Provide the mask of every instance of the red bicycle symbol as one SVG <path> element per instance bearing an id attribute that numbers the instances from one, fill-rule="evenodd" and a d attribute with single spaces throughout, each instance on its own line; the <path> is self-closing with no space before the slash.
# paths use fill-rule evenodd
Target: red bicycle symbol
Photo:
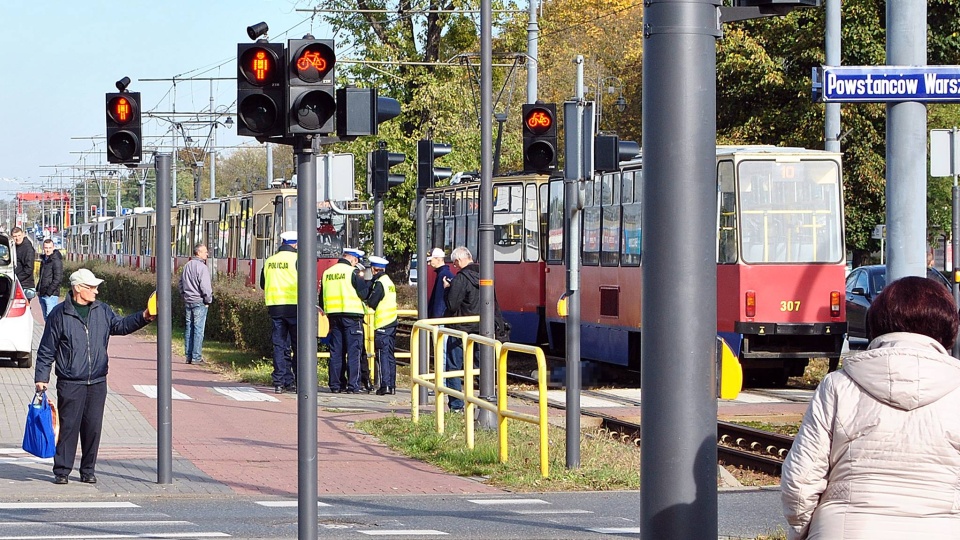
<path id="1" fill-rule="evenodd" d="M 322 72 L 326 69 L 327 64 L 327 60 L 321 56 L 319 52 L 314 52 L 306 51 L 297 61 L 296 66 L 299 71 L 305 71 L 312 67 L 316 69 L 317 71 Z"/>

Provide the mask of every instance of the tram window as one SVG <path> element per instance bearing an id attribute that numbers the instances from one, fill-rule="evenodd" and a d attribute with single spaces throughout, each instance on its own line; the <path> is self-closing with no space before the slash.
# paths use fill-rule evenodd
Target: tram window
<path id="1" fill-rule="evenodd" d="M 494 191 L 493 205 L 494 209 L 494 261 L 520 262 L 522 258 L 523 220 L 522 207 L 522 189 L 520 184 L 505 184 L 497 187 Z"/>
<path id="2" fill-rule="evenodd" d="M 583 230 L 582 261 L 584 265 L 589 265 L 594 266 L 599 264 L 600 260 L 601 211 L 601 207 L 593 206 L 595 207 L 584 208 L 582 212 L 583 216 Z"/>
<path id="3" fill-rule="evenodd" d="M 620 174 L 604 174 L 601 182 L 602 208 L 601 257 L 600 263 L 604 266 L 619 266 L 620 252 L 621 223 L 620 190 Z"/>
<path id="4" fill-rule="evenodd" d="M 297 200 L 296 196 L 288 196 L 283 199 L 282 217 L 283 219 L 283 231 L 277 231 L 278 233 L 288 231 L 297 231 Z"/>
<path id="5" fill-rule="evenodd" d="M 718 165 L 719 202 L 718 263 L 725 264 L 736 263 L 738 247 L 737 236 L 737 216 L 734 170 L 732 161 L 723 160 Z"/>
<path id="6" fill-rule="evenodd" d="M 545 250 L 546 248 L 548 225 L 547 221 L 548 217 L 548 196 L 549 188 L 548 184 L 544 183 L 537 188 L 538 192 L 538 242 L 537 244 L 539 256 L 539 260 L 546 260 L 546 255 Z"/>
<path id="7" fill-rule="evenodd" d="M 621 191 L 623 204 L 627 204 L 635 202 L 633 198 L 634 194 L 633 184 L 634 180 L 634 175 L 632 171 L 624 171 L 621 176 Z"/>
<path id="8" fill-rule="evenodd" d="M 563 230 L 564 214 L 564 185 L 562 181 L 556 180 L 549 183 L 549 197 L 547 209 L 547 235 L 546 258 L 548 263 L 560 263 L 563 259 L 563 244 L 564 234 Z"/>
<path id="9" fill-rule="evenodd" d="M 534 262 L 539 260 L 540 241 L 539 228 L 539 207 L 537 197 L 537 186 L 531 183 L 524 186 L 525 193 L 523 199 L 524 215 L 523 219 L 524 227 L 524 260 L 530 262 Z"/>

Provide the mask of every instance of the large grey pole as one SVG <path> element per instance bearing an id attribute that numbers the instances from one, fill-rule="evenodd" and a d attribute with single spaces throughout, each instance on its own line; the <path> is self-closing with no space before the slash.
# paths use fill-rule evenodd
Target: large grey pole
<path id="1" fill-rule="evenodd" d="M 273 160 L 273 147 L 271 143 L 266 143 L 266 186 L 261 186 L 255 189 L 262 189 L 271 187 L 274 179 L 273 172 L 274 167 Z"/>
<path id="2" fill-rule="evenodd" d="M 317 284 L 317 210 L 316 157 L 313 146 L 313 138 L 297 137 L 296 152 L 299 172 L 297 190 L 298 282 L 297 336 L 298 426 L 298 540 L 316 540 L 318 533 L 317 507 L 318 493 L 318 474 L 317 451 L 318 438 L 317 357 L 317 305 L 318 301 Z"/>
<path id="3" fill-rule="evenodd" d="M 529 14 L 527 36 L 527 96 L 526 103 L 535 103 L 537 99 L 538 89 L 538 36 L 539 32 L 537 11 L 538 5 L 538 0 L 529 0 Z"/>
<path id="4" fill-rule="evenodd" d="M 157 349 L 157 424 L 158 438 L 157 457 L 158 463 L 157 484 L 172 484 L 172 478 L 172 292 L 171 199 L 165 195 L 172 190 L 171 166 L 172 156 L 167 153 L 155 154 L 155 165 L 157 173 L 157 215 L 156 246 L 157 306 L 158 310 L 157 327 L 158 338 Z"/>
<path id="5" fill-rule="evenodd" d="M 383 257 L 384 213 L 384 203 L 383 199 L 384 195 L 379 193 L 374 193 L 374 255 Z M 419 281 L 419 267 L 418 269 L 418 283 Z"/>
<path id="6" fill-rule="evenodd" d="M 718 1 L 651 0 L 644 12 L 643 76 L 643 138 L 644 182 L 642 258 L 642 361 L 641 538 L 663 540 L 717 539 L 717 475 L 715 367 L 716 317 L 716 40 L 719 35 Z"/>
<path id="7" fill-rule="evenodd" d="M 827 66 L 841 66 L 841 0 L 826 0 L 825 5 L 825 60 Z M 825 120 L 824 124 L 825 144 L 825 151 L 840 152 L 841 108 L 840 103 L 827 103 L 825 107 Z"/>
<path id="8" fill-rule="evenodd" d="M 886 200 L 887 248 L 887 282 L 906 276 L 924 276 L 926 265 L 926 158 L 927 152 L 926 105 L 917 101 L 887 104 Z M 887 65 L 926 66 L 926 40 L 927 9 L 925 0 L 902 0 L 886 3 L 887 39 Z"/>
<path id="9" fill-rule="evenodd" d="M 493 250 L 494 234 L 492 194 L 492 124 L 493 120 L 492 99 L 492 15 L 491 0 L 481 0 L 481 157 L 480 218 L 478 237 L 479 245 L 480 285 L 480 334 L 487 337 L 494 338 L 494 263 Z M 488 347 L 480 347 L 480 398 L 495 401 L 495 367 L 493 350 Z M 480 409 L 478 419 L 481 426 L 490 429 L 496 428 L 496 416 L 486 409 Z M 469 358 L 464 358 L 465 363 L 473 360 Z"/>
<path id="10" fill-rule="evenodd" d="M 211 140 L 211 150 L 209 154 L 210 158 L 209 176 L 210 184 L 210 199 L 216 199 L 216 191 L 215 187 L 216 183 L 216 161 L 217 153 L 215 145 L 216 143 L 216 124 L 214 124 L 211 133 L 210 142 Z"/>
<path id="11" fill-rule="evenodd" d="M 428 252 L 431 247 L 427 245 L 426 204 L 425 192 L 420 187 L 418 182 L 416 197 L 416 229 L 418 273 L 417 292 L 418 319 L 425 319 L 429 316 L 427 287 L 428 279 L 428 272 L 432 271 L 432 267 L 428 263 Z M 419 343 L 419 365 L 418 374 L 422 376 L 429 372 L 427 365 L 429 360 L 428 343 L 428 336 L 427 332 L 421 332 Z M 419 385 L 419 402 L 423 405 L 428 404 L 428 390 L 425 386 Z M 433 352 L 437 358 L 443 358 L 442 350 Z"/>

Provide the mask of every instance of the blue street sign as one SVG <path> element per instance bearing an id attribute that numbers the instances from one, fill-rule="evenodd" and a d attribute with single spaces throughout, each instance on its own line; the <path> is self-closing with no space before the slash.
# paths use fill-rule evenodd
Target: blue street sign
<path id="1" fill-rule="evenodd" d="M 921 66 L 917 67 L 901 66 L 823 66 L 813 68 L 813 101 L 832 102 L 953 102 L 960 101 L 960 66 Z"/>

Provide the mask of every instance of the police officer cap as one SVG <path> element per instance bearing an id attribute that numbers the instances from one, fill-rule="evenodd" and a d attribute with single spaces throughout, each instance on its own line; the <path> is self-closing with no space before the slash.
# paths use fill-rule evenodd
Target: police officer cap
<path id="1" fill-rule="evenodd" d="M 280 235 L 282 242 L 286 244 L 290 244 L 297 243 L 297 231 L 286 231 Z"/>
<path id="2" fill-rule="evenodd" d="M 346 255 L 350 255 L 355 257 L 360 260 L 364 255 L 365 252 L 363 250 L 356 248 L 345 248 L 342 252 Z"/>
<path id="3" fill-rule="evenodd" d="M 367 259 L 372 267 L 377 268 L 385 269 L 388 264 L 388 260 L 382 257 L 375 256 L 371 256 Z"/>

